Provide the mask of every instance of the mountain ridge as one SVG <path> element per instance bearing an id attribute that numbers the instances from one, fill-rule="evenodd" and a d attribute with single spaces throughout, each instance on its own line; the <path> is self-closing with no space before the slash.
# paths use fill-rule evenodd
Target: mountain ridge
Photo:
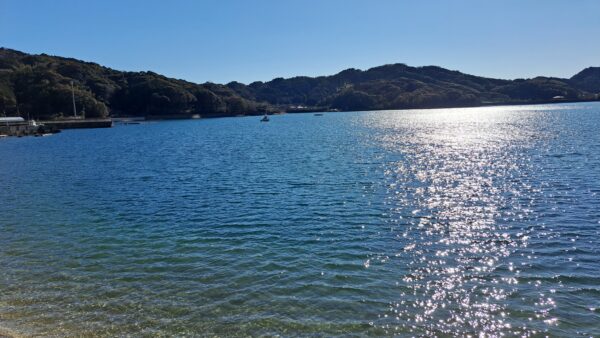
<path id="1" fill-rule="evenodd" d="M 510 80 L 482 77 L 436 66 L 413 67 L 400 63 L 383 65 L 363 70 L 350 68 L 329 76 L 278 78 L 265 82 L 257 81 L 246 85 L 235 81 L 227 84 L 205 83 L 199 84 L 184 80 L 171 78 L 150 71 L 142 72 L 119 71 L 91 62 L 44 54 L 35 55 L 0 47 L 0 110 L 10 115 L 30 116 L 40 119 L 54 119 L 72 115 L 71 84 L 72 82 L 77 103 L 87 117 L 128 116 L 145 116 L 176 117 L 196 115 L 208 117 L 262 114 L 267 111 L 358 110 L 456 107 L 496 104 L 508 104 L 554 102 L 558 100 L 597 100 L 600 92 L 600 67 L 588 67 L 569 79 L 539 76 L 534 78 Z"/>

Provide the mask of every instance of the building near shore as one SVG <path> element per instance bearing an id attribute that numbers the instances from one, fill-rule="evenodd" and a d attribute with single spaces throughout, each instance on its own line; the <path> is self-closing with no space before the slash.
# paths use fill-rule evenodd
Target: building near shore
<path id="1" fill-rule="evenodd" d="M 0 117 L 0 135 L 15 136 L 22 136 L 35 134 L 39 132 L 40 126 L 33 120 L 27 121 L 21 117 Z"/>
<path id="2" fill-rule="evenodd" d="M 25 120 L 21 117 L 0 117 L 0 123 L 4 124 L 7 123 L 14 123 L 25 122 Z"/>

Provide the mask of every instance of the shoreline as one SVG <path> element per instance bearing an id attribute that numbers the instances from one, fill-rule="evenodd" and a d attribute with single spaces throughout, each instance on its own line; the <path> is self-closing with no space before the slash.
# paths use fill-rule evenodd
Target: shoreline
<path id="1" fill-rule="evenodd" d="M 50 120 L 40 121 L 43 125 L 51 127 L 51 129 L 59 131 L 66 129 L 87 129 L 110 128 L 117 124 L 138 124 L 141 122 L 154 122 L 178 120 L 188 120 L 243 117 L 258 117 L 262 114 L 210 115 L 188 114 L 175 114 L 171 115 L 125 116 L 103 118 L 81 119 Z M 504 107 L 517 106 L 549 105 L 579 103 L 599 103 L 600 100 L 562 100 L 560 101 L 548 101 L 517 103 L 518 102 L 506 103 L 494 103 L 466 106 L 431 107 L 423 108 L 378 109 L 368 110 L 359 110 L 335 111 L 320 109 L 307 109 L 300 111 L 286 111 L 274 112 L 269 115 L 301 114 L 320 113 L 339 113 L 362 112 L 406 111 L 417 110 L 453 109 L 472 108 Z M 6 135 L 2 134 L 0 138 L 11 137 L 19 137 L 14 135 Z"/>
<path id="2" fill-rule="evenodd" d="M 330 113 L 359 112 L 366 111 L 364 112 L 385 111 L 397 111 L 420 110 L 447 109 L 467 108 L 490 107 L 520 106 L 523 105 L 542 105 L 553 104 L 576 103 L 587 103 L 600 102 L 600 99 L 586 100 L 588 99 L 581 99 L 577 100 L 561 100 L 525 102 L 488 103 L 484 103 L 475 105 L 449 106 L 437 107 L 426 107 L 400 108 L 359 110 L 342 110 L 332 111 L 327 108 L 321 107 L 311 110 L 307 109 L 299 110 L 289 110 L 285 112 L 289 114 L 310 113 Z"/>
<path id="3" fill-rule="evenodd" d="M 53 127 L 60 130 L 67 129 L 97 128 L 108 128 L 112 127 L 113 122 L 111 118 L 95 118 L 91 119 L 75 119 L 53 120 L 49 120 L 39 121 L 44 125 Z"/>
<path id="4" fill-rule="evenodd" d="M 600 100 L 564 100 L 560 101 L 547 101 L 525 102 L 491 103 L 486 103 L 478 105 L 458 106 L 434 107 L 412 108 L 377 109 L 365 110 L 354 110 L 334 111 L 323 108 L 315 107 L 315 109 L 295 110 L 289 110 L 268 114 L 271 115 L 300 114 L 307 113 L 338 113 L 361 112 L 394 111 L 426 110 L 443 109 L 477 108 L 486 107 L 526 106 L 537 105 L 549 105 L 571 103 L 591 103 L 600 102 Z M 145 121 L 158 121 L 181 120 L 204 119 L 223 118 L 246 117 L 259 117 L 263 114 L 209 115 L 190 114 L 188 117 L 183 114 L 176 114 L 172 116 L 166 115 L 152 115 L 147 117 L 141 116 L 135 116 L 129 117 L 123 116 L 112 118 L 113 122 L 119 122 L 132 121 L 136 122 Z"/>

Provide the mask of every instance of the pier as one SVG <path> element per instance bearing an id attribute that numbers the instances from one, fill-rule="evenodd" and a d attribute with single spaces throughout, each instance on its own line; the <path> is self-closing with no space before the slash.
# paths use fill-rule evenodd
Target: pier
<path id="1" fill-rule="evenodd" d="M 36 122 L 32 120 L 28 121 L 20 117 L 4 117 L 0 119 L 0 137 L 13 136 L 21 137 L 24 136 L 36 136 L 57 133 L 64 129 L 98 128 L 108 128 L 112 127 L 112 121 L 110 118 L 100 119 L 72 119 L 45 121 Z"/>
<path id="2" fill-rule="evenodd" d="M 54 127 L 58 129 L 70 129 L 93 128 L 108 128 L 112 127 L 112 118 L 99 118 L 97 119 L 71 119 L 59 120 L 43 121 L 42 123 L 46 126 L 50 126 Z"/>

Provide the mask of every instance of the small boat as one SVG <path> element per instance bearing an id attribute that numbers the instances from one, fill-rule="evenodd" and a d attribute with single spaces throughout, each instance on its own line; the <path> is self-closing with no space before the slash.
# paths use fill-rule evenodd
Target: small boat
<path id="1" fill-rule="evenodd" d="M 267 114 L 265 112 L 265 114 L 261 120 L 259 121 L 264 122 L 268 122 L 269 120 L 269 118 Z"/>
<path id="2" fill-rule="evenodd" d="M 323 114 L 321 113 L 315 113 L 314 116 L 323 116 Z"/>

